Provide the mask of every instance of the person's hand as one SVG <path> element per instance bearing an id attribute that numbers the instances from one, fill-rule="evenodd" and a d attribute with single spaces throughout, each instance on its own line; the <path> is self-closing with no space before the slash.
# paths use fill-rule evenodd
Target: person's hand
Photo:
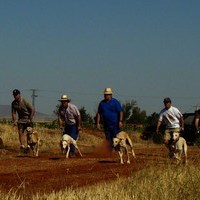
<path id="1" fill-rule="evenodd" d="M 78 126 L 78 131 L 81 131 L 81 126 Z"/>
<path id="2" fill-rule="evenodd" d="M 17 126 L 18 125 L 16 119 L 13 123 L 13 126 Z"/>
<path id="3" fill-rule="evenodd" d="M 28 124 L 31 124 L 32 122 L 31 118 L 30 120 L 29 118 L 27 121 Z"/>
<path id="4" fill-rule="evenodd" d="M 121 121 L 119 121 L 119 127 L 121 128 L 123 126 L 123 122 Z"/>
<path id="5" fill-rule="evenodd" d="M 63 126 L 59 126 L 60 131 L 61 135 L 65 134 L 65 130 Z"/>

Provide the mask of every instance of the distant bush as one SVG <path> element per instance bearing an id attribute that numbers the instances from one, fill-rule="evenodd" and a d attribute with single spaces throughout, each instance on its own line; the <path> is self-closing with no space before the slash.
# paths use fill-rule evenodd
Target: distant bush
<path id="1" fill-rule="evenodd" d="M 43 128 L 54 129 L 58 128 L 57 120 L 53 120 L 53 121 L 35 122 L 34 125 L 40 128 Z"/>

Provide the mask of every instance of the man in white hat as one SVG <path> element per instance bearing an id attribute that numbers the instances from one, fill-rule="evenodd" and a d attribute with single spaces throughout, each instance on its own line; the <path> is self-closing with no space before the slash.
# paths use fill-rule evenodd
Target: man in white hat
<path id="1" fill-rule="evenodd" d="M 67 134 L 71 136 L 74 140 L 77 140 L 79 132 L 81 128 L 81 118 L 80 113 L 76 105 L 70 103 L 70 101 L 71 101 L 67 95 L 63 95 L 62 94 L 61 99 L 58 100 L 62 103 L 61 104 L 58 111 L 58 123 L 60 128 L 62 128 L 64 125 L 64 129 L 63 134 Z M 75 147 L 72 145 L 71 144 L 70 151 L 70 155 L 71 157 L 75 156 Z"/>
<path id="2" fill-rule="evenodd" d="M 117 99 L 113 98 L 112 95 L 113 93 L 111 88 L 105 88 L 104 91 L 104 99 L 99 103 L 97 115 L 96 114 L 97 127 L 99 130 L 100 126 L 100 119 L 103 123 L 103 126 L 105 134 L 106 139 L 109 143 L 110 147 L 110 150 L 112 150 L 112 142 L 114 137 L 120 132 L 120 128 L 122 127 L 123 123 L 123 114 L 122 107 L 120 103 Z"/>

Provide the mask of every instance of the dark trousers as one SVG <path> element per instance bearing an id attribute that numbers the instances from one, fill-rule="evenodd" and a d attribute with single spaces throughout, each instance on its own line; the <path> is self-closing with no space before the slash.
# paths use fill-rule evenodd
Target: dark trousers
<path id="1" fill-rule="evenodd" d="M 117 136 L 116 135 L 120 132 L 120 128 L 118 126 L 114 126 L 114 125 L 112 126 L 108 126 L 104 127 L 105 136 L 107 141 L 109 142 L 109 147 L 111 151 L 113 147 L 113 138 Z"/>
<path id="2" fill-rule="evenodd" d="M 77 128 L 77 125 L 76 124 L 70 125 L 66 124 L 65 127 L 64 133 L 62 134 L 67 134 L 71 136 L 74 140 L 77 140 L 79 132 Z M 74 145 L 71 144 L 70 147 L 70 153 L 72 156 L 75 152 L 75 148 Z"/>

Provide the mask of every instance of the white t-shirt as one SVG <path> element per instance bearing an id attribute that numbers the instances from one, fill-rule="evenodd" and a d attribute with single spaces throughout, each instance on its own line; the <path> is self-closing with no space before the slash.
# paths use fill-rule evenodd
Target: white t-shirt
<path id="1" fill-rule="evenodd" d="M 163 121 L 167 128 L 180 128 L 180 120 L 182 116 L 181 112 L 176 108 L 172 106 L 168 109 L 164 108 L 163 111 L 162 109 L 159 115 L 159 121 Z"/>

